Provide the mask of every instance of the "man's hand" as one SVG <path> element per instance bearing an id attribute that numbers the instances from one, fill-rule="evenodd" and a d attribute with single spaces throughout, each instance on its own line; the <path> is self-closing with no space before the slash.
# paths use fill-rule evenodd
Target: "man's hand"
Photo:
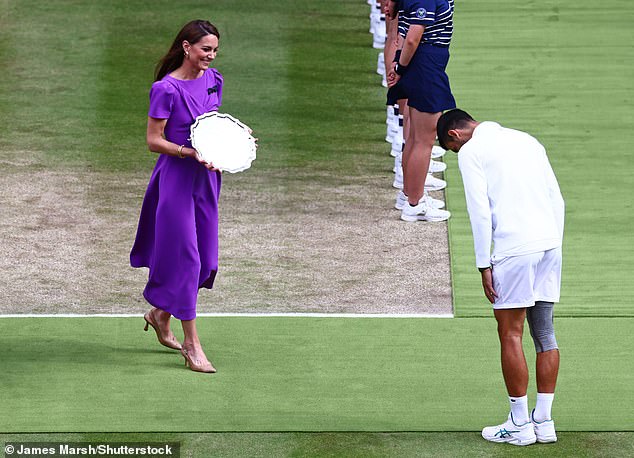
<path id="1" fill-rule="evenodd" d="M 493 304 L 497 298 L 497 294 L 493 287 L 493 276 L 491 267 L 481 271 L 482 283 L 484 293 L 488 300 Z"/>

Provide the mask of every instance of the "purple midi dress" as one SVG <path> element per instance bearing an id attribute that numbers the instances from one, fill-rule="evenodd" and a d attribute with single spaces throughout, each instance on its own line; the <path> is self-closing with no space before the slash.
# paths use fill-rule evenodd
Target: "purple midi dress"
<path id="1" fill-rule="evenodd" d="M 130 260 L 132 267 L 149 267 L 149 277 L 143 295 L 150 304 L 171 314 L 182 321 L 195 319 L 197 297 L 199 288 L 212 288 L 218 268 L 218 200 L 221 184 L 221 173 L 210 171 L 193 158 L 182 158 L 160 154 L 149 182 L 142 206 L 135 243 L 131 251 Z M 216 69 L 207 69 L 202 76 L 194 80 L 178 80 L 168 75 L 153 84 L 150 93 L 149 117 L 167 120 L 164 133 L 167 140 L 176 144 L 191 147 L 190 128 L 196 117 L 206 112 L 217 110 L 221 103 L 223 78 Z"/>

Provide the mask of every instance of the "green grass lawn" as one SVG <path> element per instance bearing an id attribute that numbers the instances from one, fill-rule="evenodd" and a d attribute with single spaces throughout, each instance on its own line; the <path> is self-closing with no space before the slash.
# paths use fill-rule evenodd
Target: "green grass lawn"
<path id="1" fill-rule="evenodd" d="M 272 318 L 200 318 L 199 331 L 219 373 L 210 376 L 186 370 L 178 353 L 157 346 L 153 333 L 143 334 L 141 318 L 29 319 L 0 319 L 0 343 L 3 349 L 0 431 L 7 433 L 0 438 L 9 441 L 33 437 L 37 440 L 105 437 L 112 441 L 146 437 L 154 440 L 169 437 L 182 442 L 192 456 L 208 456 L 200 450 L 218 448 L 227 456 L 251 456 L 257 449 L 260 456 L 368 456 L 464 455 L 499 456 L 512 448 L 485 443 L 476 432 L 487 422 L 501 421 L 506 413 L 507 402 L 495 355 L 494 321 L 485 319 L 348 319 Z M 531 453 L 551 453 L 555 456 L 624 456 L 617 452 L 631 450 L 634 438 L 630 404 L 623 399 L 632 399 L 631 375 L 634 368 L 628 353 L 633 344 L 631 319 L 559 318 L 558 339 L 563 350 L 562 370 L 555 407 L 558 430 L 563 433 L 559 445 L 531 447 Z M 239 432 L 294 432 L 290 434 L 235 434 Z M 27 435 L 54 432 L 58 435 Z M 534 387 L 528 397 L 534 402 Z M 70 434 L 110 432 L 110 434 Z"/>
<path id="2" fill-rule="evenodd" d="M 120 441 L 133 442 L 176 442 L 180 444 L 181 457 L 251 457 L 255 458 L 276 457 L 310 458 L 315 457 L 357 457 L 361 458 L 408 457 L 451 458 L 462 456 L 475 457 L 559 457 L 566 458 L 625 457 L 634 455 L 634 433 L 564 433 L 559 434 L 558 444 L 537 445 L 529 447 L 516 447 L 487 443 L 480 438 L 478 433 L 189 433 L 77 434 L 0 434 L 0 443 L 36 441 L 65 442 L 86 442 L 99 443 Z"/>
<path id="3" fill-rule="evenodd" d="M 100 432 L 339 431 L 478 431 L 485 422 L 503 420 L 508 408 L 497 357 L 495 321 L 487 319 L 414 319 L 246 318 L 199 318 L 198 325 L 203 343 L 219 372 L 214 375 L 195 374 L 184 368 L 182 355 L 157 345 L 153 333 L 142 333 L 142 318 L 1 319 L 0 323 L 3 375 L 1 432 Z M 630 404 L 622 401 L 634 395 L 631 383 L 634 360 L 627 357 L 634 345 L 631 319 L 558 318 L 558 339 L 563 355 L 555 413 L 560 431 L 633 431 Z M 532 366 L 535 357 L 527 338 L 527 353 Z M 534 386 L 528 395 L 534 403 Z"/>
<path id="4" fill-rule="evenodd" d="M 620 456 L 634 455 L 631 412 L 632 336 L 633 211 L 632 111 L 634 4 L 613 0 L 597 5 L 586 0 L 570 5 L 548 0 L 519 3 L 491 0 L 456 3 L 456 30 L 449 73 L 458 104 L 479 119 L 488 119 L 532 133 L 545 144 L 567 203 L 563 296 L 556 315 L 563 356 L 560 389 L 556 402 L 560 444 L 519 450 L 484 443 L 476 432 L 485 422 L 501 420 L 506 410 L 492 319 L 365 321 L 250 319 L 200 320 L 220 374 L 206 379 L 181 368 L 182 360 L 157 348 L 149 333 L 142 342 L 138 320 L 1 320 L 0 429 L 0 440 L 87 440 L 167 437 L 183 442 L 186 456 L 272 456 Z M 367 5 L 360 0 L 294 1 L 219 0 L 212 3 L 116 0 L 111 2 L 6 0 L 0 4 L 0 60 L 6 71 L 0 82 L 0 160 L 38 160 L 42 166 L 64 171 L 149 172 L 155 157 L 147 152 L 144 139 L 147 96 L 154 66 L 181 25 L 192 18 L 209 18 L 221 28 L 221 52 L 215 64 L 226 77 L 224 108 L 254 128 L 261 144 L 254 168 L 292 179 L 298 171 L 315 173 L 313 178 L 385 174 L 378 186 L 389 187 L 391 166 L 384 137 L 384 92 L 375 73 L 376 54 L 367 31 Z M 455 309 L 460 317 L 490 316 L 473 264 L 471 238 L 455 157 L 448 156 L 448 203 Z M 163 385 L 171 416 L 167 417 L 152 394 Z M 304 431 L 263 435 L 256 431 Z M 66 433 L 114 431 L 109 435 Z M 155 432 L 130 437 L 125 431 Z M 183 411 L 181 400 L 194 407 Z"/>
<path id="5" fill-rule="evenodd" d="M 542 0 L 530 2 L 456 2 L 456 29 L 449 69 L 450 80 L 459 106 L 479 120 L 495 120 L 508 127 L 524 130 L 537 137 L 546 147 L 566 202 L 562 299 L 556 310 L 557 316 L 633 316 L 634 283 L 628 279 L 634 271 L 634 200 L 631 193 L 634 188 L 634 164 L 630 147 L 634 134 L 629 127 L 634 121 L 633 99 L 634 85 L 634 27 L 634 4 L 615 1 L 605 2 L 600 12 L 588 1 L 570 3 Z M 475 267 L 471 235 L 456 158 L 448 153 L 448 201 L 452 214 L 450 225 L 455 306 L 458 316 L 487 316 L 489 312 Z"/>

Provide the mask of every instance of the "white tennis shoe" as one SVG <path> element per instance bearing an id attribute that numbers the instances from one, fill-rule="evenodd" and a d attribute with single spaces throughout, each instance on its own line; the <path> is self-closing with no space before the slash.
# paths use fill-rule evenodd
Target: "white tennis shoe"
<path id="1" fill-rule="evenodd" d="M 447 182 L 441 179 L 437 178 L 428 173 L 425 179 L 424 189 L 428 191 L 437 191 L 446 188 Z"/>
<path id="2" fill-rule="evenodd" d="M 384 49 L 385 44 L 387 36 L 386 31 L 386 19 L 384 14 L 380 14 L 378 22 L 375 22 L 373 29 L 373 49 Z"/>
<path id="3" fill-rule="evenodd" d="M 482 437 L 488 441 L 500 443 L 507 443 L 519 446 L 524 446 L 534 444 L 537 440 L 533 425 L 530 421 L 522 425 L 516 425 L 512 418 L 512 414 L 508 414 L 510 415 L 505 423 L 495 426 L 485 427 L 482 431 Z"/>
<path id="4" fill-rule="evenodd" d="M 431 160 L 430 163 L 429 169 L 428 173 L 437 173 L 444 172 L 447 168 L 447 164 L 443 162 Z"/>
<path id="5" fill-rule="evenodd" d="M 381 76 L 385 76 L 385 65 L 384 54 L 385 53 L 381 52 L 378 54 L 377 63 L 377 73 Z"/>
<path id="6" fill-rule="evenodd" d="M 393 136 L 391 152 L 390 151 L 391 156 L 395 157 L 402 154 L 403 147 L 404 143 L 402 135 L 402 129 L 398 129 L 400 130 L 393 135 Z"/>
<path id="7" fill-rule="evenodd" d="M 413 206 L 407 204 L 403 206 L 401 213 L 401 220 L 409 222 L 423 221 L 434 222 L 446 221 L 451 215 L 449 211 L 434 208 L 429 206 L 425 200 L 417 204 L 419 205 Z"/>
<path id="8" fill-rule="evenodd" d="M 445 203 L 441 200 L 434 198 L 425 193 L 418 203 L 425 202 L 429 206 L 435 209 L 441 209 L 445 207 Z M 404 206 L 409 203 L 407 197 L 403 191 L 399 191 L 396 198 L 395 203 L 395 209 L 399 210 L 403 210 Z"/>
<path id="9" fill-rule="evenodd" d="M 402 166 L 396 168 L 395 175 L 394 179 L 392 184 L 394 188 L 402 190 L 404 186 L 403 179 L 404 179 L 403 174 L 403 170 Z"/>
<path id="10" fill-rule="evenodd" d="M 400 135 L 402 138 L 402 128 L 399 124 L 398 116 L 394 116 L 393 120 L 387 123 L 386 136 L 385 140 L 389 143 L 393 142 L 395 136 Z"/>
<path id="11" fill-rule="evenodd" d="M 437 159 L 445 155 L 446 151 L 442 147 L 435 145 L 432 148 L 432 150 L 431 155 L 432 159 Z"/>
<path id="12" fill-rule="evenodd" d="M 438 191 L 447 188 L 447 182 L 441 179 L 437 178 L 430 174 L 427 174 L 425 179 L 424 190 L 427 191 Z M 393 182 L 393 187 L 397 189 L 403 189 L 403 172 L 402 166 L 396 168 L 395 172 L 395 176 Z"/>
<path id="13" fill-rule="evenodd" d="M 552 443 L 557 442 L 557 438 L 553 419 L 540 422 L 537 422 L 534 418 L 534 409 L 531 413 L 531 421 L 538 443 Z"/>
<path id="14" fill-rule="evenodd" d="M 397 173 L 398 169 L 401 168 L 402 170 L 402 153 L 395 156 L 394 157 L 394 162 L 393 173 Z"/>

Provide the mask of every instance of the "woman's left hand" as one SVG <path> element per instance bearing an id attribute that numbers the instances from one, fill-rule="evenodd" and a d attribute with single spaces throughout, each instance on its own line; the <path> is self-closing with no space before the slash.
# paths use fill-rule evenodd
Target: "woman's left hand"
<path id="1" fill-rule="evenodd" d="M 249 135 L 250 135 L 254 138 L 254 142 L 255 142 L 256 149 L 258 148 L 259 144 L 258 145 L 259 138 L 253 137 L 253 130 L 247 126 L 248 131 Z"/>

